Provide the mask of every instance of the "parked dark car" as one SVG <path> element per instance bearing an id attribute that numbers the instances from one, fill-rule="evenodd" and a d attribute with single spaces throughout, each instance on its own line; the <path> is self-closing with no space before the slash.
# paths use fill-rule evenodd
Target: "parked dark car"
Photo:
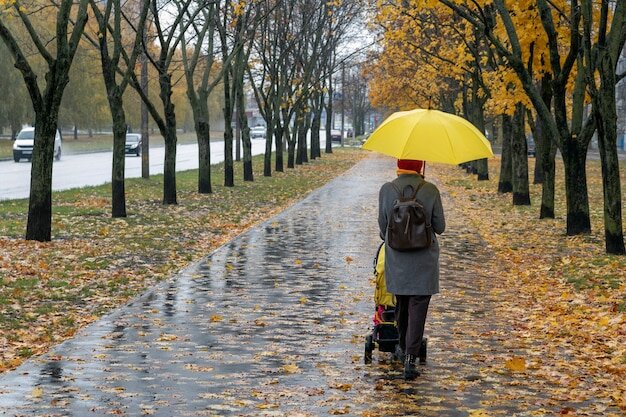
<path id="1" fill-rule="evenodd" d="M 341 142 L 341 131 L 334 129 L 332 129 L 331 132 L 331 141 Z"/>
<path id="2" fill-rule="evenodd" d="M 141 150 L 142 138 L 140 134 L 126 134 L 125 147 L 125 154 L 133 154 L 137 156 L 137 157 L 141 155 Z"/>

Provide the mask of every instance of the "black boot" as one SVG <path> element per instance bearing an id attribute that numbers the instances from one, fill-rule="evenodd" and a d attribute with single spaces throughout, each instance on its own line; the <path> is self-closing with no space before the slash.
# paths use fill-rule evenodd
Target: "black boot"
<path id="1" fill-rule="evenodd" d="M 394 355 L 394 359 L 401 363 L 404 363 L 406 359 L 406 356 L 404 350 L 399 346 L 401 345 L 397 344 L 395 350 Z"/>
<path id="2" fill-rule="evenodd" d="M 420 374 L 416 366 L 417 357 L 408 353 L 405 360 L 404 375 L 405 380 L 412 380 L 419 376 Z"/>

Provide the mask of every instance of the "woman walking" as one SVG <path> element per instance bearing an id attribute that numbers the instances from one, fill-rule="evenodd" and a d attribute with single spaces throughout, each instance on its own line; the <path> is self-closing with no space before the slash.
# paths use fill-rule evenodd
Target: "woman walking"
<path id="1" fill-rule="evenodd" d="M 381 187 L 379 195 L 379 214 L 378 219 L 381 236 L 385 241 L 385 278 L 388 291 L 396 296 L 396 319 L 399 335 L 399 342 L 397 355 L 404 363 L 404 377 L 408 380 L 415 379 L 419 374 L 416 365 L 416 361 L 423 336 L 428 307 L 431 296 L 439 292 L 439 247 L 436 235 L 445 232 L 445 219 L 439 191 L 435 185 L 426 181 L 423 175 L 424 161 L 398 159 L 397 178 Z M 427 230 L 430 235 L 430 246 L 413 250 L 396 250 L 389 246 L 388 235 L 388 222 L 391 211 L 398 200 L 414 195 L 417 201 L 421 203 L 428 226 Z"/>

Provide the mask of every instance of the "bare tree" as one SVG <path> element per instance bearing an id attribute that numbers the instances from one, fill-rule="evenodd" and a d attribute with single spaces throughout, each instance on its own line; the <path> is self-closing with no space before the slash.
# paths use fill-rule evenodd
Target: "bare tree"
<path id="1" fill-rule="evenodd" d="M 158 110 L 156 104 L 143 90 L 135 72 L 131 73 L 131 84 L 140 96 L 158 127 L 165 143 L 163 197 L 163 204 L 177 204 L 176 171 L 177 126 L 175 108 L 172 98 L 172 91 L 174 83 L 172 79 L 172 67 L 184 34 L 201 10 L 198 7 L 181 30 L 180 23 L 186 15 L 186 11 L 194 0 L 183 0 L 176 8 L 167 0 L 145 0 L 149 2 L 156 40 L 156 45 L 143 44 L 144 51 L 149 62 L 158 74 L 159 96 L 161 103 L 162 113 Z M 128 59 L 126 65 L 130 64 Z"/>
<path id="2" fill-rule="evenodd" d="M 271 165 L 272 143 L 275 137 L 276 159 L 275 170 L 280 172 L 284 171 L 283 158 L 283 148 L 284 132 L 288 127 L 288 122 L 281 118 L 281 110 L 287 104 L 280 101 L 284 95 L 284 90 L 288 88 L 293 70 L 287 64 L 297 40 L 291 36 L 289 25 L 294 13 L 294 3 L 281 0 L 267 0 L 261 3 L 262 12 L 266 17 L 261 23 L 254 43 L 253 62 L 249 67 L 248 74 L 261 114 L 265 121 L 267 129 L 266 134 L 266 146 L 264 160 L 264 176 L 271 176 Z M 289 71 L 282 71 L 285 67 Z"/>
<path id="3" fill-rule="evenodd" d="M 135 64 L 140 53 L 149 7 L 149 1 L 142 2 L 138 18 L 132 23 L 135 27 L 134 37 L 130 43 L 130 52 L 126 51 L 123 27 L 131 23 L 130 19 L 124 17 L 123 8 L 120 0 L 109 0 L 102 10 L 99 3 L 94 0 L 90 0 L 91 7 L 97 23 L 98 35 L 97 40 L 87 34 L 87 38 L 100 52 L 102 72 L 105 84 L 109 106 L 111 112 L 113 132 L 112 189 L 112 217 L 126 217 L 125 178 L 125 144 L 127 128 L 126 117 L 123 102 L 123 95 L 130 82 L 135 70 Z M 126 33 L 133 33 L 127 29 Z"/>
<path id="4" fill-rule="evenodd" d="M 232 126 L 234 110 L 236 107 L 242 132 L 242 141 L 244 148 L 244 179 L 250 182 L 253 178 L 252 172 L 251 145 L 249 131 L 245 114 L 244 78 L 251 47 L 251 43 L 259 17 L 260 3 L 252 2 L 241 5 L 231 0 L 226 0 L 223 6 L 223 11 L 221 17 L 218 21 L 218 28 L 223 65 L 225 66 L 223 77 L 224 95 L 224 105 L 223 110 L 225 123 L 224 142 L 225 149 L 224 164 L 225 174 L 224 185 L 230 187 L 234 186 L 233 142 L 234 136 Z"/>
<path id="5" fill-rule="evenodd" d="M 189 99 L 193 115 L 199 151 L 198 193 L 212 193 L 210 164 L 210 116 L 208 102 L 209 96 L 215 88 L 221 82 L 225 65 L 216 65 L 214 45 L 215 34 L 220 17 L 221 0 L 207 2 L 198 2 L 193 4 L 193 8 L 198 8 L 202 11 L 198 14 L 201 19 L 194 20 L 187 30 L 192 33 L 188 36 L 183 30 L 190 19 L 191 13 L 187 10 L 187 17 L 180 22 L 182 35 L 181 43 L 182 59 L 187 87 L 187 95 Z M 185 4 L 179 3 L 179 7 Z"/>

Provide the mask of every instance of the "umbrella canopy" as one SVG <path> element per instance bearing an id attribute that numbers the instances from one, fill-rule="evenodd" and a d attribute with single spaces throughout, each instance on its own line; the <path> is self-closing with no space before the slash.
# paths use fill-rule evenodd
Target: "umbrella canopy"
<path id="1" fill-rule="evenodd" d="M 408 159 L 455 164 L 461 163 L 493 156 L 491 145 L 482 133 L 468 121 L 458 116 L 436 110 L 418 109 L 407 111 L 397 112 L 388 117 L 370 136 L 362 148 L 374 151 L 401 159 Z"/>

